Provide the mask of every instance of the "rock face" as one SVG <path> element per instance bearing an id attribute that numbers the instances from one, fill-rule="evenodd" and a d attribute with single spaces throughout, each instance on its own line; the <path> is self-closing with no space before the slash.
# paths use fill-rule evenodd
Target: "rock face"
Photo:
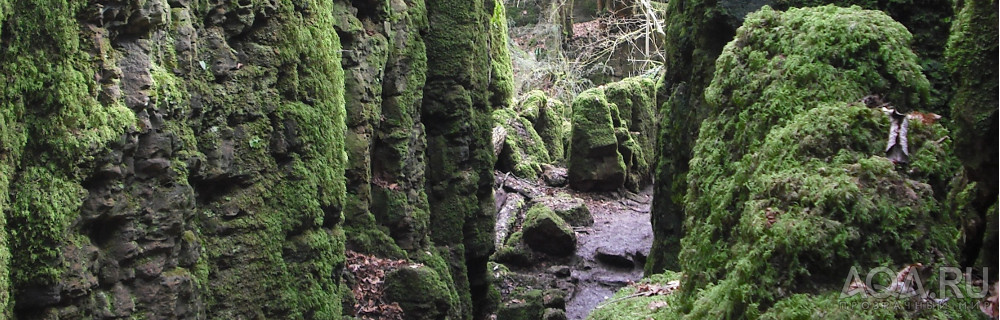
<path id="1" fill-rule="evenodd" d="M 585 91 L 576 97 L 573 104 L 572 133 L 568 170 L 568 178 L 570 186 L 581 191 L 598 190 L 615 190 L 624 186 L 634 191 L 648 183 L 651 174 L 648 160 L 653 157 L 653 146 L 655 142 L 655 113 L 652 100 L 653 92 L 653 84 L 651 80 L 639 78 L 630 78 L 619 82 L 607 85 L 606 88 L 596 88 Z"/>
<path id="2" fill-rule="evenodd" d="M 947 180 L 958 172 L 957 160 L 951 154 L 951 144 L 940 139 L 948 134 L 940 124 L 913 123 L 909 134 L 911 158 L 910 170 L 899 170 L 883 155 L 887 116 L 856 101 L 872 92 L 881 93 L 894 104 L 914 109 L 927 105 L 930 84 L 922 74 L 916 55 L 908 49 L 911 34 L 901 25 L 879 11 L 824 6 L 778 12 L 767 7 L 749 16 L 715 63 L 718 71 L 704 94 L 712 112 L 703 125 L 695 146 L 688 179 L 685 231 L 679 262 L 684 275 L 679 302 L 691 317 L 738 317 L 746 313 L 778 318 L 801 307 L 834 301 L 844 284 L 843 278 L 819 276 L 844 274 L 852 266 L 897 266 L 919 261 L 955 261 L 960 256 L 955 238 L 960 218 L 938 207 L 944 193 L 934 189 L 934 181 Z M 966 317 L 969 310 L 952 310 L 950 317 Z M 874 316 L 879 310 L 849 310 Z M 864 230 L 897 230 L 891 233 L 873 233 Z M 839 57 L 852 57 L 846 65 Z M 819 45 L 830 40 L 839 45 Z"/>
<path id="3" fill-rule="evenodd" d="M 652 216 L 656 239 L 647 268 L 647 273 L 679 269 L 677 258 L 684 221 L 683 200 L 687 189 L 689 165 L 692 151 L 702 123 L 713 111 L 705 102 L 703 94 L 716 71 L 716 61 L 724 46 L 733 39 L 736 29 L 743 21 L 745 15 L 765 5 L 771 5 L 778 9 L 833 4 L 843 6 L 858 5 L 867 9 L 882 10 L 907 27 L 914 36 L 913 46 L 925 73 L 932 83 L 929 101 L 920 109 L 942 114 L 950 93 L 948 76 L 944 69 L 942 54 L 948 37 L 948 26 L 953 12 L 951 0 L 909 1 L 809 0 L 776 1 L 772 0 L 750 1 L 728 0 L 707 1 L 701 0 L 669 1 L 666 18 L 665 43 L 672 44 L 665 47 L 665 72 L 656 89 L 656 100 L 662 116 L 657 143 L 658 162 L 652 165 L 655 169 L 655 193 Z"/>
<path id="4" fill-rule="evenodd" d="M 965 264 L 989 267 L 991 271 L 998 269 L 996 250 L 998 245 L 997 229 L 998 159 L 997 140 L 998 133 L 997 98 L 998 85 L 997 74 L 998 58 L 987 52 L 997 52 L 998 42 L 992 35 L 998 33 L 996 1 L 962 1 L 958 7 L 946 54 L 949 70 L 955 85 L 955 93 L 951 101 L 951 118 L 955 120 L 954 148 L 965 169 L 965 178 L 956 181 L 960 186 L 952 189 L 952 208 L 967 212 L 976 226 L 966 229 L 967 239 Z"/>
<path id="5" fill-rule="evenodd" d="M 0 68 L 10 79 L 0 94 L 0 318 L 339 318 L 352 310 L 342 310 L 345 249 L 423 263 L 421 282 L 438 289 L 433 317 L 474 318 L 492 312 L 485 265 L 493 246 L 492 152 L 489 143 L 492 105 L 510 100 L 510 68 L 505 46 L 488 45 L 505 40 L 503 7 L 492 1 L 475 3 L 413 0 L 355 1 L 50 1 L 20 2 L 0 0 Z M 398 294 L 398 301 L 417 301 Z"/>
<path id="6" fill-rule="evenodd" d="M 344 149 L 345 114 L 341 40 L 334 27 L 333 4 L 323 0 L 308 8 L 286 4 L 208 1 L 194 7 L 187 1 L 120 1 L 102 4 L 77 1 L 3 2 L 5 19 L 0 69 L 15 80 L 2 91 L 3 131 L 1 206 L 7 218 L 2 258 L 2 278 L 0 318 L 42 315 L 57 317 L 152 317 L 173 318 L 304 317 L 334 318 L 341 314 L 339 273 L 343 265 Z"/>
<path id="7" fill-rule="evenodd" d="M 428 70 L 421 113 L 427 131 L 427 149 L 436 151 L 426 153 L 428 196 L 430 208 L 431 239 L 445 257 L 462 306 L 461 318 L 484 318 L 498 302 L 489 300 L 491 288 L 486 269 L 488 258 L 493 251 L 495 203 L 493 197 L 493 169 L 496 159 L 493 153 L 491 140 L 492 126 L 489 95 L 490 72 L 480 68 L 491 67 L 489 45 L 491 15 L 503 12 L 494 10 L 495 1 L 477 2 L 470 3 L 456 0 L 427 0 L 428 18 L 431 27 L 425 39 L 427 43 Z"/>

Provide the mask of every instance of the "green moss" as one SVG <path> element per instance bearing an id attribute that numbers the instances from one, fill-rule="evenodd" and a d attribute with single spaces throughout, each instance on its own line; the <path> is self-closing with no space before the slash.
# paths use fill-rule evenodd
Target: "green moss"
<path id="1" fill-rule="evenodd" d="M 493 12 L 490 19 L 489 38 L 491 71 L 489 80 L 490 102 L 494 109 L 507 107 L 511 105 L 514 93 L 513 74 L 510 53 L 508 48 L 509 36 L 505 6 L 503 0 L 495 0 L 493 3 Z"/>
<path id="2" fill-rule="evenodd" d="M 454 300 L 449 291 L 447 286 L 435 270 L 425 266 L 410 265 L 402 267 L 387 274 L 385 281 L 385 295 L 388 300 L 398 302 L 408 319 L 444 319 L 448 317 L 450 312 L 455 307 L 450 305 Z"/>
<path id="3" fill-rule="evenodd" d="M 595 88 L 583 92 L 574 99 L 573 106 L 573 124 L 568 171 L 568 179 L 571 186 L 584 190 L 599 188 L 614 190 L 622 186 L 625 181 L 626 167 L 622 156 L 618 151 L 618 141 L 615 134 L 613 111 L 614 106 L 608 102 L 603 90 Z"/>
<path id="4" fill-rule="evenodd" d="M 11 190 L 13 201 L 8 221 L 13 225 L 25 227 L 11 229 L 11 247 L 13 252 L 24 255 L 15 256 L 11 275 L 17 285 L 23 287 L 39 285 L 49 285 L 57 283 L 64 269 L 61 250 L 67 243 L 67 234 L 69 226 L 75 219 L 86 192 L 80 185 L 50 169 L 42 167 L 28 167 L 21 172 L 21 182 Z"/>
<path id="5" fill-rule="evenodd" d="M 518 112 L 524 117 L 535 123 L 540 115 L 540 111 L 545 105 L 548 99 L 544 92 L 540 90 L 532 90 L 525 94 L 520 103 Z"/>
<path id="6" fill-rule="evenodd" d="M 544 309 L 542 302 L 542 290 L 535 289 L 527 291 L 517 296 L 513 299 L 520 302 L 509 302 L 501 306 L 497 314 L 498 319 L 524 320 L 537 319 L 541 319 Z"/>
<path id="7" fill-rule="evenodd" d="M 844 281 L 838 276 L 853 266 L 895 266 L 916 262 L 955 263 L 955 227 L 947 222 L 953 218 L 941 212 L 930 181 L 944 181 L 955 174 L 955 165 L 949 165 L 948 145 L 932 145 L 946 133 L 940 126 L 911 125 L 911 153 L 938 158 L 940 167 L 920 169 L 921 174 L 901 172 L 883 155 L 888 121 L 884 114 L 852 102 L 870 93 L 884 93 L 892 103 L 915 110 L 925 103 L 929 86 L 907 45 L 910 37 L 906 29 L 880 12 L 828 6 L 779 12 L 765 8 L 749 16 L 717 61 L 718 71 L 705 97 L 715 111 L 701 127 L 687 178 L 685 234 L 679 259 L 684 277 L 680 310 L 695 318 L 741 317 L 756 318 L 790 294 L 839 291 Z"/>
<path id="8" fill-rule="evenodd" d="M 550 163 L 550 158 L 546 144 L 529 120 L 512 109 L 499 109 L 492 112 L 494 125 L 504 127 L 507 133 L 505 142 L 497 163 L 500 169 L 510 172 L 519 177 L 530 179 L 536 179 L 541 172 L 541 164 Z"/>
<path id="9" fill-rule="evenodd" d="M 562 233 L 575 236 L 575 234 L 569 226 L 561 216 L 557 214 L 550 208 L 542 204 L 534 204 L 525 214 L 522 230 L 528 230 L 535 229 L 536 226 L 544 220 L 552 220 L 558 226 Z M 514 234 L 519 234 L 522 232 L 518 232 Z M 514 238 L 513 234 L 510 238 Z"/>
<path id="10" fill-rule="evenodd" d="M 527 93 L 520 106 L 521 113 L 524 117 L 533 122 L 534 129 L 544 143 L 544 145 L 552 161 L 562 161 L 565 157 L 565 141 L 568 136 L 565 126 L 566 119 L 565 114 L 564 105 L 556 100 L 548 98 L 545 93 L 539 90 L 533 90 Z"/>
<path id="11" fill-rule="evenodd" d="M 657 114 L 654 102 L 654 83 L 651 79 L 642 77 L 625 78 L 618 82 L 610 83 L 605 86 L 605 93 L 609 102 L 615 104 L 620 114 L 621 119 L 628 123 L 627 127 L 630 131 L 638 133 L 634 137 L 644 158 L 655 159 L 655 149 L 657 130 Z"/>
<path id="12" fill-rule="evenodd" d="M 678 299 L 678 294 L 660 295 L 636 295 L 636 286 L 630 285 L 620 290 L 596 307 L 588 317 L 588 320 L 665 319 L 679 318 Z M 681 274 L 668 271 L 661 274 L 655 274 L 641 280 L 636 285 L 642 285 L 646 284 L 664 287 L 671 281 L 680 280 Z"/>
<path id="13" fill-rule="evenodd" d="M 74 18 L 86 3 L 59 1 L 41 1 L 10 3 L 0 1 L 0 21 L 12 15 L 19 18 L 4 21 L 2 53 L 0 57 L 0 71 L 9 79 L 0 93 L 0 201 L 5 218 L 0 219 L 0 307 L 0 317 L 8 316 L 13 306 L 10 293 L 22 288 L 50 285 L 59 281 L 66 268 L 61 260 L 63 247 L 71 241 L 69 226 L 76 218 L 85 193 L 81 183 L 92 168 L 92 160 L 101 154 L 110 142 L 118 139 L 128 126 L 135 123 L 134 116 L 119 100 L 103 104 L 95 98 L 98 85 L 94 79 L 94 63 L 110 58 L 91 56 L 81 49 L 93 44 Z"/>
<path id="14" fill-rule="evenodd" d="M 956 153 L 972 178 L 980 183 L 985 197 L 980 201 L 977 210 L 982 215 L 987 207 L 995 201 L 998 190 L 997 181 L 998 160 L 997 153 L 998 120 L 996 107 L 998 100 L 996 93 L 999 87 L 997 74 L 998 60 L 993 53 L 998 51 L 998 40 L 993 35 L 998 33 L 996 1 L 978 0 L 956 1 L 957 13 L 951 29 L 951 36 L 948 40 L 946 55 L 948 69 L 955 84 L 955 94 L 950 103 L 950 114 L 955 123 L 954 141 Z"/>
<path id="15" fill-rule="evenodd" d="M 222 83 L 192 83 L 189 90 L 202 90 L 206 115 L 223 115 L 218 118 L 207 117 L 206 134 L 199 138 L 199 147 L 210 150 L 217 145 L 210 126 L 215 119 L 233 117 L 244 120 L 228 129 L 226 123 L 218 123 L 218 132 L 232 130 L 234 153 L 242 155 L 227 174 L 235 173 L 249 176 L 254 183 L 249 187 L 236 189 L 208 207 L 213 209 L 234 208 L 242 214 L 231 220 L 204 215 L 199 222 L 208 274 L 201 289 L 210 318 L 265 317 L 298 318 L 335 318 L 341 315 L 338 272 L 344 265 L 344 235 L 340 225 L 345 194 L 344 170 L 347 164 L 345 145 L 344 77 L 341 62 L 340 40 L 334 28 L 333 8 L 329 1 L 310 2 L 307 9 L 286 2 L 273 9 L 282 22 L 278 25 L 267 24 L 278 36 L 261 44 L 266 50 L 253 51 L 267 63 L 242 69 Z M 275 132 L 293 133 L 296 146 L 286 150 L 280 166 L 272 155 L 270 143 L 262 143 L 255 149 L 251 144 L 255 137 L 267 142 Z M 261 86 L 275 88 L 271 90 L 252 90 Z M 234 235 L 219 233 L 237 231 Z"/>
<path id="16" fill-rule="evenodd" d="M 429 31 L 426 35 L 428 69 L 421 114 L 427 132 L 427 150 L 426 167 L 432 233 L 430 238 L 437 246 L 446 248 L 452 276 L 460 298 L 461 318 L 484 317 L 490 312 L 478 302 L 484 300 L 491 289 L 487 280 L 486 263 L 493 248 L 493 216 L 495 212 L 492 187 L 495 158 L 491 143 L 492 123 L 492 109 L 489 102 L 490 56 L 488 49 L 489 21 L 493 11 L 482 2 L 469 2 L 456 0 L 427 1 Z"/>
<path id="17" fill-rule="evenodd" d="M 908 297 L 891 296 L 883 299 L 858 295 L 842 298 L 839 292 L 835 292 L 818 295 L 796 294 L 782 300 L 759 317 L 763 319 L 815 319 L 819 318 L 830 319 L 979 319 L 988 318 L 975 307 L 978 303 L 976 298 L 957 298 L 948 290 L 948 301 L 940 305 L 935 305 L 929 302 L 919 303 Z M 919 308 L 913 307 L 920 304 Z"/>
<path id="18" fill-rule="evenodd" d="M 528 266 L 532 263 L 533 257 L 532 253 L 523 241 L 523 233 L 519 231 L 510 235 L 502 246 L 498 247 L 491 260 L 503 263 L 518 266 Z"/>
<path id="19" fill-rule="evenodd" d="M 678 240 L 682 236 L 683 200 L 686 191 L 688 167 L 694 142 L 704 119 L 711 114 L 702 94 L 716 71 L 716 61 L 725 44 L 731 40 L 737 27 L 743 22 L 745 14 L 769 3 L 779 9 L 834 4 L 841 6 L 859 5 L 864 8 L 882 10 L 904 25 L 914 35 L 913 47 L 918 56 L 917 61 L 930 81 L 930 95 L 920 109 L 944 114 L 942 106 L 948 99 L 951 85 L 942 67 L 944 42 L 952 15 L 951 0 L 914 1 L 908 0 L 878 1 L 866 0 L 825 1 L 821 0 L 724 1 L 679 0 L 668 2 L 665 19 L 665 43 L 673 44 L 665 47 L 665 71 L 656 94 L 662 117 L 657 149 L 660 155 L 657 162 L 652 215 L 655 239 L 652 252 L 647 264 L 647 272 L 669 269 L 677 270 Z"/>

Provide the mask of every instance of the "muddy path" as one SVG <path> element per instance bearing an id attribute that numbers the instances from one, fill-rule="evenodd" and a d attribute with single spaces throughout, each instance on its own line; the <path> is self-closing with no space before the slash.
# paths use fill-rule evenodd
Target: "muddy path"
<path id="1" fill-rule="evenodd" d="M 513 215 L 521 214 L 534 203 L 551 196 L 576 198 L 585 205 L 593 219 L 593 225 L 572 227 L 576 237 L 575 253 L 565 257 L 553 257 L 532 252 L 527 263 L 504 263 L 502 267 L 494 266 L 495 278 L 505 304 L 524 299 L 516 293 L 535 289 L 542 290 L 558 290 L 565 293 L 564 311 L 568 319 L 585 319 L 595 307 L 631 281 L 637 281 L 643 277 L 643 268 L 653 240 L 649 213 L 652 200 L 652 188 L 648 187 L 637 193 L 623 191 L 594 193 L 578 192 L 568 188 L 548 186 L 541 182 L 526 181 L 498 173 L 496 187 L 498 208 L 511 205 L 509 201 L 523 199 L 524 203 L 520 213 L 498 212 L 498 219 L 505 222 Z M 508 226 L 500 222 L 498 244 L 506 236 L 520 230 L 516 222 Z"/>

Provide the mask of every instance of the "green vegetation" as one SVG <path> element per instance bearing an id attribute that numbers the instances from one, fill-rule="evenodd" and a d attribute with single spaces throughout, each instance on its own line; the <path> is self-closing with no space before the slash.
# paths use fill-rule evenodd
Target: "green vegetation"
<path id="1" fill-rule="evenodd" d="M 953 136 L 955 153 L 961 161 L 965 170 L 965 178 L 955 180 L 956 185 L 949 197 L 951 208 L 963 213 L 970 225 L 979 225 L 963 230 L 963 238 L 967 239 L 964 249 L 966 255 L 964 263 L 997 269 L 998 265 L 996 254 L 991 253 L 997 251 L 997 198 L 998 152 L 996 140 L 998 135 L 997 98 L 998 84 L 997 73 L 998 61 L 994 53 L 998 51 L 998 41 L 993 35 L 998 34 L 998 11 L 996 1 L 957 1 L 956 6 L 956 15 L 946 51 L 947 65 L 955 87 L 955 94 L 951 101 L 950 117 L 955 120 Z"/>
<path id="2" fill-rule="evenodd" d="M 541 319 L 543 314 L 544 308 L 542 304 L 542 290 L 535 289 L 518 294 L 516 300 L 519 302 L 512 302 L 500 307 L 497 315 L 497 319 L 526 320 Z"/>
<path id="3" fill-rule="evenodd" d="M 637 319 L 664 319 L 679 318 L 678 301 L 679 295 L 675 293 L 667 294 L 645 294 L 637 292 L 640 286 L 656 286 L 661 288 L 666 287 L 669 282 L 681 279 L 681 274 L 670 271 L 664 273 L 651 275 L 632 285 L 626 286 L 597 306 L 587 318 L 591 320 L 614 320 Z"/>
<path id="4" fill-rule="evenodd" d="M 846 272 L 853 266 L 868 268 L 883 266 L 893 269 L 914 262 L 954 264 L 958 255 L 956 247 L 957 218 L 941 211 L 934 184 L 949 180 L 958 171 L 942 126 L 912 123 L 909 134 L 913 173 L 897 170 L 892 162 L 881 156 L 888 127 L 885 115 L 854 101 L 877 92 L 899 108 L 919 109 L 926 104 L 929 86 L 913 53 L 907 49 L 911 34 L 882 12 L 829 6 L 778 12 L 767 7 L 746 17 L 746 21 L 718 58 L 716 75 L 705 93 L 711 113 L 701 127 L 687 178 L 685 234 L 678 263 L 684 273 L 681 291 L 671 306 L 671 314 L 697 318 L 758 318 L 811 312 L 833 302 L 799 304 L 802 295 L 821 300 L 841 290 Z M 972 310 L 949 310 L 948 317 L 967 315 Z"/>
<path id="5" fill-rule="evenodd" d="M 716 71 L 716 60 L 725 44 L 732 39 L 736 29 L 744 20 L 744 15 L 770 3 L 777 9 L 834 4 L 840 6 L 858 5 L 866 9 L 882 10 L 904 25 L 913 35 L 912 47 L 924 74 L 930 79 L 930 94 L 919 109 L 944 114 L 943 107 L 950 95 L 951 85 L 943 66 L 942 52 L 948 34 L 947 30 L 952 18 L 952 0 L 913 1 L 909 0 L 878 1 L 864 0 L 822 0 L 724 1 L 678 0 L 668 2 L 665 36 L 665 72 L 658 85 L 656 95 L 662 117 L 658 142 L 659 162 L 655 164 L 656 178 L 652 215 L 655 237 L 654 246 L 646 267 L 647 273 L 679 269 L 677 258 L 680 249 L 679 240 L 683 236 L 684 198 L 687 188 L 688 167 L 694 142 L 704 119 L 712 113 L 702 94 Z"/>
<path id="6" fill-rule="evenodd" d="M 398 301 L 409 319 L 422 319 L 431 320 L 447 318 L 457 307 L 453 305 L 457 300 L 454 296 L 454 292 L 449 290 L 436 271 L 426 266 L 405 265 L 387 274 L 385 293 L 387 298 L 393 301 Z"/>
<path id="7" fill-rule="evenodd" d="M 618 141 L 615 134 L 613 105 L 608 102 L 603 90 L 595 88 L 583 92 L 574 99 L 573 108 L 571 143 L 568 170 L 568 178 L 570 185 L 577 189 L 586 190 L 597 188 L 615 190 L 625 183 L 626 167 L 622 156 L 617 150 Z"/>
<path id="8" fill-rule="evenodd" d="M 8 317 L 13 307 L 11 293 L 26 288 L 47 286 L 58 282 L 66 270 L 60 250 L 76 241 L 85 241 L 71 235 L 69 225 L 76 220 L 85 193 L 81 184 L 90 170 L 91 161 L 110 143 L 120 137 L 135 120 L 133 115 L 120 100 L 102 104 L 95 96 L 98 85 L 94 79 L 94 63 L 113 63 L 109 57 L 92 57 L 81 49 L 96 45 L 86 38 L 73 17 L 82 9 L 85 3 L 60 1 L 40 1 L 9 3 L 0 1 L 0 20 L 4 22 L 0 70 L 7 80 L 0 94 L 0 206 L 5 216 L 0 221 L 0 317 Z M 19 17 L 3 21 L 13 15 Z"/>
<path id="9" fill-rule="evenodd" d="M 506 129 L 507 135 L 499 158 L 497 162 L 499 168 L 510 172 L 519 177 L 535 179 L 542 173 L 541 164 L 545 164 L 550 162 L 549 152 L 546 148 L 547 144 L 535 129 L 530 120 L 522 116 L 517 112 L 510 108 L 493 110 L 493 123 Z"/>
<path id="10" fill-rule="evenodd" d="M 237 189 L 206 208 L 213 211 L 235 210 L 242 213 L 235 219 L 224 219 L 216 215 L 203 217 L 200 227 L 208 270 L 207 279 L 200 279 L 210 317 L 235 317 L 259 314 L 275 317 L 305 317 L 332 318 L 341 315 L 338 275 L 329 271 L 342 269 L 344 262 L 344 235 L 340 225 L 345 194 L 344 170 L 347 163 L 344 140 L 345 113 L 344 104 L 344 75 L 341 65 L 340 40 L 333 27 L 333 8 L 329 2 L 316 2 L 310 12 L 297 11 L 294 5 L 286 2 L 277 9 L 283 21 L 277 31 L 280 41 L 265 43 L 270 49 L 254 52 L 271 61 L 236 75 L 221 84 L 206 83 L 202 84 L 224 94 L 208 96 L 206 114 L 241 114 L 263 112 L 256 103 L 274 103 L 275 107 L 268 115 L 278 120 L 275 128 L 269 119 L 249 117 L 247 122 L 233 124 L 235 144 L 234 154 L 241 155 L 223 175 L 249 175 L 255 183 L 245 189 Z M 286 151 L 286 161 L 279 166 L 270 148 L 254 148 L 249 142 L 258 136 L 272 136 L 279 132 L 294 134 L 285 138 L 296 143 Z M 212 146 L 221 144 L 222 135 L 199 137 L 199 147 L 211 150 Z M 277 87 L 275 91 L 247 92 L 243 90 L 272 81 Z M 218 234 L 223 230 L 241 230 L 233 235 Z M 268 74 L 281 75 L 270 79 Z"/>
<path id="11" fill-rule="evenodd" d="M 528 116 L 535 115 L 534 119 L 532 119 L 534 129 L 538 134 L 546 149 L 552 161 L 556 162 L 564 160 L 566 146 L 565 142 L 569 135 L 567 128 L 569 122 L 566 116 L 567 112 L 565 105 L 556 99 L 547 97 L 544 92 L 537 90 L 532 90 L 526 94 L 520 108 L 521 112 Z"/>

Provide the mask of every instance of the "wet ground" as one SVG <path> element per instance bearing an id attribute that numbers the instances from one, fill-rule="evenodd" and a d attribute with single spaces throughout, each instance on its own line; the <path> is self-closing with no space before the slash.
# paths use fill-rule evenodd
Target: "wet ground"
<path id="1" fill-rule="evenodd" d="M 653 241 L 649 212 L 652 196 L 652 188 L 647 188 L 638 194 L 624 192 L 603 194 L 575 194 L 584 199 L 594 218 L 595 223 L 592 227 L 578 229 L 577 260 L 571 267 L 571 277 L 576 284 L 572 294 L 567 302 L 566 311 L 569 319 L 584 319 L 599 304 L 611 296 L 630 281 L 638 281 L 643 275 L 643 268 Z"/>

